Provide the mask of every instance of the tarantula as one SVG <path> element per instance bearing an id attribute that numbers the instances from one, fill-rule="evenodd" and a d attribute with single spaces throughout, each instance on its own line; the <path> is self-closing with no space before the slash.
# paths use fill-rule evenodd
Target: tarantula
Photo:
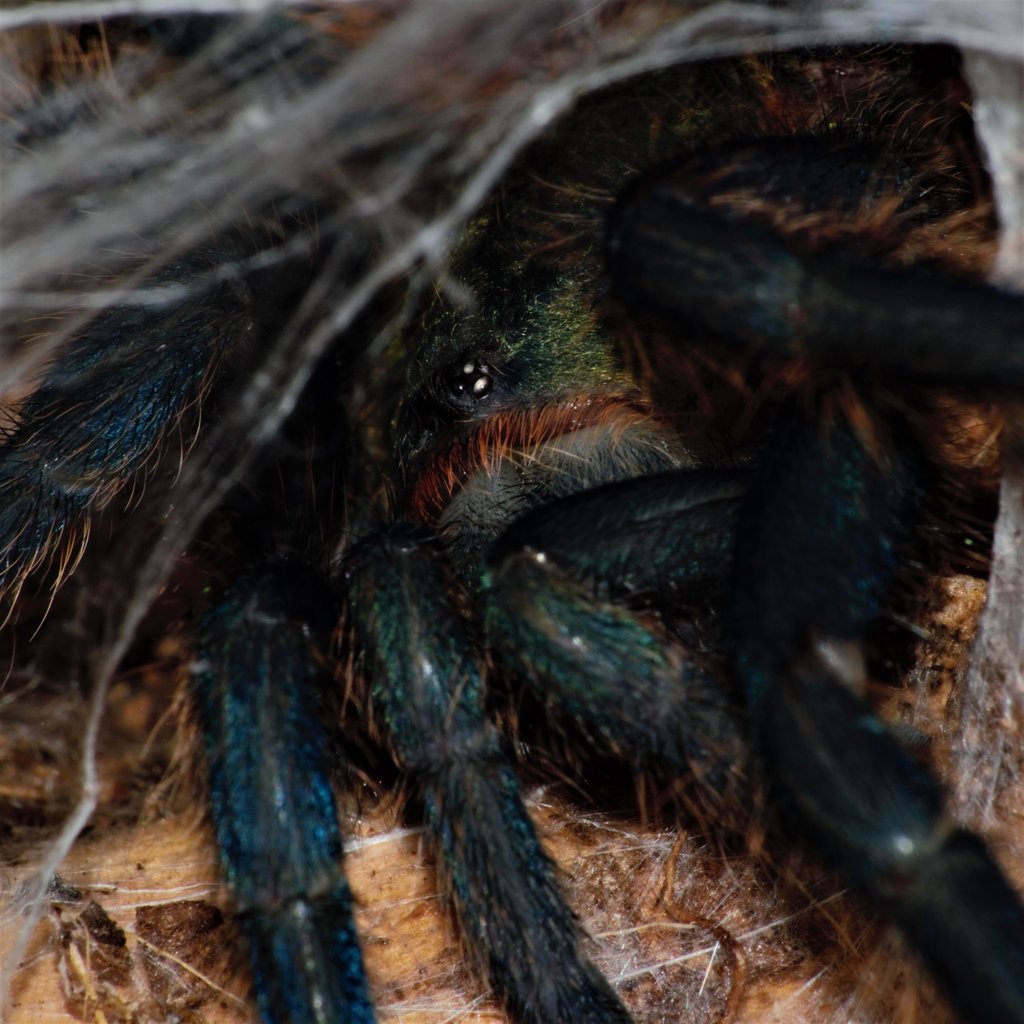
<path id="1" fill-rule="evenodd" d="M 372 1021 L 331 785 L 331 690 L 349 689 L 415 789 L 464 938 L 516 1022 L 628 1022 L 621 1000 L 593 965 L 524 805 L 497 709 L 543 711 L 572 748 L 611 756 L 674 783 L 678 797 L 729 824 L 733 806 L 752 803 L 764 777 L 785 833 L 813 846 L 866 901 L 904 930 L 967 1019 L 1024 1021 L 1024 908 L 980 840 L 947 821 L 940 788 L 867 706 L 868 634 L 920 560 L 918 526 L 942 490 L 944 468 L 932 449 L 945 417 L 934 388 L 980 395 L 1015 390 L 1013 344 L 1024 325 L 1022 299 L 984 286 L 962 253 L 993 233 L 984 182 L 966 172 L 973 139 L 949 51 L 878 48 L 753 58 L 661 71 L 589 97 L 537 144 L 472 222 L 428 300 L 396 286 L 402 326 L 360 325 L 336 356 L 346 382 L 301 460 L 286 452 L 227 502 L 215 536 L 229 541 L 236 578 L 217 585 L 197 626 L 190 695 L 204 746 L 214 832 L 251 960 L 254 997 L 266 1021 Z M 215 411 L 243 366 L 249 334 L 280 331 L 311 288 L 310 253 L 262 261 L 288 231 L 323 217 L 323 200 L 308 198 L 171 261 L 149 285 L 182 297 L 154 308 L 127 300 L 87 324 L 23 402 L 0 452 L 4 587 L 14 595 L 53 561 L 63 577 L 79 555 L 91 513 L 146 470 L 169 434 Z M 343 537 L 325 558 L 321 522 L 267 507 L 266 476 L 330 499 L 337 473 L 349 508 Z M 358 260 L 349 234 L 327 228 L 316 259 L 344 276 Z"/>

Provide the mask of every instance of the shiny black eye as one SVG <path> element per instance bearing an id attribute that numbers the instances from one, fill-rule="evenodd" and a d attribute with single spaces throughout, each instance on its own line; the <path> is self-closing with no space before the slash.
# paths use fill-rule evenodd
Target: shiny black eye
<path id="1" fill-rule="evenodd" d="M 457 407 L 468 409 L 491 394 L 494 386 L 494 371 L 490 364 L 475 357 L 468 357 L 454 366 L 447 377 L 446 385 L 450 399 Z"/>
<path id="2" fill-rule="evenodd" d="M 433 369 L 420 388 L 412 392 L 409 399 L 401 405 L 398 417 L 399 446 L 404 449 L 406 459 L 428 448 L 438 434 L 450 428 L 453 424 L 472 420 L 486 412 L 482 405 L 502 404 L 509 396 L 511 380 L 506 369 L 497 369 L 494 363 L 469 351 Z"/>

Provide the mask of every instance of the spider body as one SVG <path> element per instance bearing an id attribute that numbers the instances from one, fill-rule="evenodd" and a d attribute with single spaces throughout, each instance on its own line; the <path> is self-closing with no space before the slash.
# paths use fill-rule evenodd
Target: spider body
<path id="1" fill-rule="evenodd" d="M 499 200 L 492 219 L 472 233 L 465 264 L 455 261 L 480 304 L 468 312 L 428 316 L 411 394 L 398 414 L 400 459 L 412 465 L 412 512 L 432 520 L 464 568 L 512 518 L 523 517 L 491 547 L 485 574 L 483 619 L 490 647 L 515 677 L 532 680 L 542 700 L 593 738 L 646 767 L 696 776 L 721 793 L 747 768 L 726 689 L 713 690 L 657 627 L 607 601 L 657 596 L 663 614 L 678 595 L 698 603 L 725 592 L 737 667 L 757 735 L 795 816 L 857 884 L 904 924 L 938 965 L 957 962 L 968 926 L 934 918 L 923 895 L 948 866 L 950 885 L 990 892 L 982 927 L 1009 937 L 1021 926 L 1016 901 L 967 836 L 948 829 L 938 788 L 856 708 L 865 678 L 857 663 L 830 665 L 821 646 L 855 649 L 892 588 L 932 475 L 928 460 L 883 396 L 886 373 L 924 381 L 967 372 L 957 341 L 971 320 L 970 284 L 953 288 L 951 303 L 911 303 L 906 321 L 891 313 L 882 279 L 932 290 L 923 264 L 942 264 L 953 218 L 977 202 L 970 185 L 946 164 L 938 137 L 906 123 L 896 147 L 872 136 L 886 116 L 908 118 L 897 97 L 881 116 L 876 82 L 844 83 L 842 67 L 810 57 L 732 67 L 725 74 L 762 76 L 765 142 L 696 147 L 687 118 L 700 119 L 693 78 L 671 76 L 616 99 L 650 113 L 646 157 L 658 170 L 633 184 L 612 215 L 609 267 L 635 317 L 653 309 L 685 336 L 694 330 L 791 365 L 786 374 L 799 380 L 805 356 L 838 370 L 838 380 L 770 398 L 770 442 L 755 457 L 748 479 L 720 477 L 710 493 L 704 474 L 683 472 L 643 483 L 604 485 L 686 466 L 691 457 L 643 377 L 617 378 L 608 354 L 622 351 L 621 323 L 604 299 L 585 224 L 636 174 L 613 143 L 602 154 L 588 109 L 558 140 L 570 155 L 582 151 L 599 171 L 580 196 L 567 179 L 552 183 L 548 152 L 528 171 L 543 183 Z M 957 991 L 973 1015 L 1015 1018 L 1020 952 L 1010 952 L 991 978 L 991 1004 Z M 1006 312 L 985 318 L 1004 342 L 1020 333 L 1020 301 L 1005 296 Z M 541 209 L 541 225 L 573 223 L 576 232 L 531 243 L 529 218 Z M 867 807 L 855 793 L 871 764 L 884 795 Z M 609 410 L 601 441 L 588 448 L 590 402 Z M 551 402 L 525 417 L 514 391 L 525 379 L 530 399 Z M 437 440 L 437 406 L 446 407 L 455 440 Z M 635 435 L 625 408 L 644 406 L 649 427 Z M 970 385 L 981 390 L 1003 370 L 989 362 Z M 576 536 L 592 516 L 602 523 L 604 538 Z M 808 252 L 808 278 L 793 275 L 793 253 Z M 841 226 L 819 234 L 825 212 L 850 218 Z M 899 270 L 900 252 L 916 248 L 914 271 Z M 663 359 L 648 363 L 664 395 Z M 957 130 L 950 118 L 939 133 L 952 146 Z M 897 264 L 886 277 L 868 259 Z M 658 727 L 642 716 L 651 706 L 660 709 Z M 796 123 L 796 137 L 770 136 Z M 681 102 L 659 106 L 659 91 Z M 422 447 L 434 448 L 420 472 Z M 563 495 L 591 488 L 581 501 Z M 824 783 L 815 794 L 806 773 Z"/>
<path id="2" fill-rule="evenodd" d="M 513 1019 L 524 1024 L 627 1022 L 630 1015 L 594 965 L 525 808 L 493 707 L 527 689 L 574 741 L 675 781 L 685 797 L 724 816 L 767 780 L 787 830 L 816 846 L 925 956 L 968 1018 L 1024 1022 L 1024 910 L 981 842 L 947 822 L 940 788 L 868 710 L 861 646 L 897 584 L 937 470 L 918 429 L 925 385 L 953 382 L 965 310 L 984 309 L 989 335 L 965 381 L 969 391 L 1008 387 L 1002 355 L 1020 325 L 1020 299 L 982 288 L 974 266 L 933 320 L 926 317 L 962 250 L 991 232 L 984 192 L 956 159 L 968 132 L 954 111 L 956 80 L 919 51 L 876 51 L 755 58 L 667 72 L 589 99 L 538 147 L 467 231 L 448 273 L 472 298 L 457 300 L 446 285 L 361 373 L 369 402 L 348 401 L 341 434 L 350 524 L 328 571 L 296 568 L 309 540 L 266 530 L 289 560 L 246 556 L 255 568 L 224 588 L 199 626 L 192 689 L 208 772 L 214 831 L 250 954 L 256 1003 L 267 1022 L 373 1021 L 332 802 L 327 691 L 341 687 L 329 655 L 339 607 L 345 610 L 339 643 L 370 722 L 414 787 L 466 942 Z M 109 339 L 137 326 L 126 306 L 95 322 L 69 362 L 58 362 L 4 446 L 7 588 L 17 593 L 28 573 L 69 544 L 83 511 L 141 470 L 186 407 L 203 403 L 216 367 L 243 339 L 266 276 L 244 278 L 156 320 L 161 336 L 190 341 L 169 370 Z M 725 340 L 744 363 L 743 414 L 759 431 L 737 442 L 719 420 L 709 437 L 693 428 L 708 389 L 722 386 Z M 144 387 L 120 380 L 98 414 L 86 401 L 108 372 L 123 367 L 152 382 L 155 411 L 127 433 L 115 425 Z M 886 311 L 910 291 L 909 312 L 892 327 Z M 749 99 L 741 118 L 726 117 L 737 94 Z M 25 452 L 48 464 L 28 472 Z"/>

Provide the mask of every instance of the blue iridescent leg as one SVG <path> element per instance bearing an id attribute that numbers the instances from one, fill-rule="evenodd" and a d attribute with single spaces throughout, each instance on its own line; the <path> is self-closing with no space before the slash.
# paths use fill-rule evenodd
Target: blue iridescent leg
<path id="1" fill-rule="evenodd" d="M 351 624 L 365 655 L 374 707 L 380 715 L 392 749 L 422 794 L 428 824 L 438 848 L 439 869 L 446 874 L 468 950 L 481 959 L 499 996 L 515 1020 L 524 1024 L 628 1024 L 630 1018 L 605 979 L 583 954 L 581 929 L 561 895 L 555 868 L 544 853 L 522 801 L 517 781 L 494 726 L 486 716 L 482 675 L 474 653 L 479 647 L 466 618 L 449 603 L 454 586 L 429 538 L 420 532 L 399 529 L 363 543 L 348 565 Z"/>
<path id="2" fill-rule="evenodd" d="M 203 621 L 193 680 L 193 700 L 205 740 L 212 815 L 223 870 L 231 887 L 241 929 L 249 947 L 255 997 L 267 1024 L 370 1024 L 374 1019 L 352 916 L 352 900 L 342 867 L 342 844 L 330 782 L 333 764 L 324 719 L 330 712 L 323 700 L 332 680 L 317 663 L 316 648 L 327 644 L 334 619 L 335 600 L 330 590 L 311 574 L 281 568 L 242 578 L 227 591 Z"/>
<path id="3" fill-rule="evenodd" d="M 227 240 L 219 252 L 198 252 L 165 268 L 157 278 L 147 282 L 143 294 L 103 313 L 60 351 L 39 385 L 18 408 L 17 424 L 5 433 L 0 449 L 0 593 L 16 591 L 31 572 L 57 562 L 63 571 L 74 561 L 87 533 L 89 509 L 101 507 L 154 463 L 164 443 L 178 429 L 185 438 L 195 430 L 197 405 L 203 400 L 217 366 L 228 352 L 258 337 L 274 336 L 308 278 L 309 267 L 281 264 L 243 276 L 240 269 L 252 255 L 253 243 Z"/>
<path id="4" fill-rule="evenodd" d="M 734 696 L 710 671 L 700 667 L 665 626 L 643 611 L 654 594 L 662 610 L 679 601 L 691 610 L 724 593 L 732 568 L 735 517 L 745 486 L 744 474 L 681 471 L 612 484 L 553 502 L 522 517 L 494 544 L 489 555 L 487 623 L 490 645 L 566 720 L 573 721 L 599 746 L 617 753 L 643 770 L 659 770 L 681 780 L 700 778 L 702 801 L 743 785 L 747 749 Z"/>

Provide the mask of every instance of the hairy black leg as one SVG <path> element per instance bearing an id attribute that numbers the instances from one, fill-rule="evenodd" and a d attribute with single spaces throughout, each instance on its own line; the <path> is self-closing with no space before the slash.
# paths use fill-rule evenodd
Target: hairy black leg
<path id="1" fill-rule="evenodd" d="M 62 571 L 75 558 L 86 533 L 88 509 L 102 505 L 152 463 L 162 443 L 202 395 L 219 358 L 242 341 L 279 325 L 309 269 L 295 265 L 264 269 L 247 280 L 232 271 L 232 260 L 244 260 L 250 247 L 237 243 L 222 250 L 197 254 L 167 268 L 145 288 L 151 298 L 132 299 L 100 316 L 62 350 L 40 384 L 19 409 L 17 423 L 0 445 L 0 590 L 16 590 L 27 575 L 63 552 Z M 182 442 L 195 427 L 185 422 Z"/>
<path id="2" fill-rule="evenodd" d="M 829 429 L 798 416 L 772 441 L 749 492 L 740 521 L 737 549 L 736 612 L 737 661 L 748 693 L 756 733 L 785 805 L 794 820 L 837 865 L 845 878 L 905 931 L 970 1021 L 1024 1023 L 1024 907 L 979 839 L 955 827 L 945 812 L 941 788 L 887 731 L 856 691 L 860 682 L 856 650 L 893 579 L 908 530 L 917 517 L 919 460 L 908 438 L 881 457 L 868 451 L 850 427 L 842 423 Z"/>
<path id="3" fill-rule="evenodd" d="M 316 663 L 314 644 L 327 645 L 336 601 L 328 588 L 311 574 L 281 568 L 242 578 L 227 591 L 203 621 L 193 676 L 193 700 L 205 740 L 212 814 L 221 861 L 235 900 L 240 926 L 249 946 L 255 995 L 264 1021 L 273 1024 L 371 1024 L 374 1019 L 352 916 L 351 895 L 341 867 L 342 844 L 330 782 L 331 760 L 320 698 L 332 680 Z"/>
<path id="4" fill-rule="evenodd" d="M 623 297 L 637 311 L 653 310 L 680 323 L 700 322 L 740 352 L 753 346 L 773 357 L 810 357 L 821 365 L 866 368 L 877 374 L 913 374 L 917 380 L 1017 394 L 1024 386 L 1024 296 L 918 269 L 880 268 L 878 260 L 850 258 L 851 246 L 801 252 L 774 228 L 749 216 L 748 209 L 709 204 L 709 188 L 728 188 L 735 176 L 763 178 L 761 202 L 809 192 L 801 208 L 822 210 L 843 199 L 847 217 L 855 219 L 858 194 L 867 202 L 876 168 L 861 146 L 838 147 L 828 138 L 802 141 L 804 171 L 813 166 L 815 181 L 792 181 L 792 170 L 782 173 L 794 150 L 775 140 L 758 148 L 709 155 L 705 163 L 719 157 L 725 170 L 689 169 L 639 183 L 625 194 L 609 219 L 608 266 Z M 914 177 L 905 172 L 898 198 L 913 191 Z M 739 159 L 739 169 L 727 166 Z"/>
<path id="5" fill-rule="evenodd" d="M 662 601 L 674 592 L 690 603 L 724 592 L 733 556 L 734 522 L 749 475 L 746 470 L 684 470 L 658 473 L 596 487 L 549 502 L 518 518 L 491 546 L 487 559 L 493 567 L 517 550 L 529 548 L 552 559 L 580 580 L 588 580 L 619 595 L 656 596 Z"/>
<path id="6" fill-rule="evenodd" d="M 554 868 L 541 847 L 521 799 L 516 777 L 503 751 L 496 728 L 486 719 L 482 678 L 473 654 L 476 645 L 464 619 L 449 603 L 453 585 L 436 552 L 422 532 L 394 528 L 390 534 L 367 541 L 355 552 L 349 565 L 350 617 L 356 636 L 366 650 L 372 697 L 400 763 L 418 786 L 438 850 L 439 868 L 446 872 L 463 933 L 471 952 L 483 957 L 494 986 L 515 1019 L 523 1024 L 626 1024 L 631 1019 L 601 974 L 584 956 L 579 926 L 562 898 Z"/>
<path id="7" fill-rule="evenodd" d="M 912 440 L 888 423 L 875 424 L 899 442 L 883 454 L 871 452 L 845 423 L 828 428 L 798 414 L 767 443 L 740 519 L 736 553 L 735 620 L 737 663 L 765 761 L 794 820 L 837 863 L 845 878 L 899 924 L 935 970 L 969 1020 L 1024 1023 L 1024 909 L 982 843 L 947 820 L 939 787 L 893 738 L 858 695 L 861 639 L 893 580 L 910 523 L 917 521 L 920 460 Z M 623 197 L 611 220 L 607 260 L 621 295 L 637 311 L 655 310 L 687 330 L 699 322 L 728 344 L 778 357 L 812 356 L 822 364 L 960 386 L 1019 391 L 1024 380 L 1024 299 L 916 270 L 882 270 L 832 250 L 801 254 L 772 227 L 743 215 L 742 205 L 707 204 L 709 183 L 723 174 L 693 175 L 686 168 L 640 184 Z M 837 207 L 853 219 L 875 172 L 849 148 L 838 154 L 846 169 L 826 169 L 834 151 L 828 140 L 803 140 L 808 159 L 832 185 L 803 203 L 804 211 Z M 778 169 L 771 143 L 748 150 L 743 158 L 765 182 L 760 200 L 790 200 L 802 191 L 765 168 Z M 833 185 L 846 180 L 852 189 L 844 198 Z"/>
<path id="8" fill-rule="evenodd" d="M 696 605 L 723 591 L 731 572 L 735 514 L 746 483 L 742 474 L 681 471 L 609 485 L 551 503 L 522 517 L 495 544 L 489 557 L 487 625 L 491 647 L 535 685 L 540 694 L 599 743 L 646 767 L 701 777 L 712 790 L 724 790 L 743 773 L 746 747 L 737 723 L 736 705 L 722 685 L 693 663 L 680 644 L 648 616 L 622 604 L 622 597 L 673 596 Z"/>

